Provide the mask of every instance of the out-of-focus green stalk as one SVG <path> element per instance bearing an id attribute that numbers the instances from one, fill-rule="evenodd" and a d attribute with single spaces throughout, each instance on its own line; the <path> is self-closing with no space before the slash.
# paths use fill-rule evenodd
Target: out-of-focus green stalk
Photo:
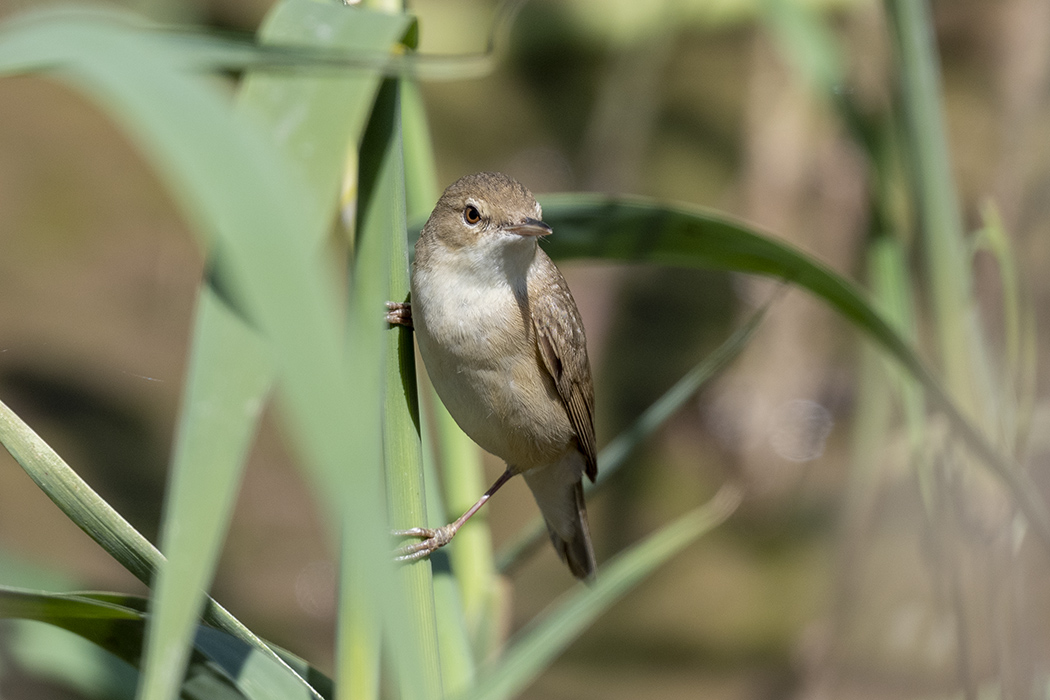
<path id="1" fill-rule="evenodd" d="M 914 340 L 917 335 L 914 298 L 904 249 L 899 240 L 888 237 L 881 237 L 871 244 L 869 252 L 869 274 L 875 300 L 888 322 L 903 336 Z M 925 399 L 921 386 L 909 375 L 901 371 L 896 363 L 885 362 L 885 371 L 893 380 L 901 400 L 909 442 L 910 454 L 916 462 L 921 493 L 925 503 L 931 506 L 933 485 L 928 463 L 921 451 L 926 435 Z"/>
<path id="2" fill-rule="evenodd" d="M 977 352 L 981 339 L 975 314 L 971 270 L 964 240 L 960 209 L 951 169 L 943 110 L 939 66 L 929 6 L 925 0 L 886 0 L 896 41 L 906 130 L 905 152 L 912 155 L 912 176 L 917 193 L 926 265 L 931 283 L 932 308 L 939 346 L 942 369 L 950 391 L 967 415 L 985 427 L 992 425 L 989 420 L 990 380 Z"/>

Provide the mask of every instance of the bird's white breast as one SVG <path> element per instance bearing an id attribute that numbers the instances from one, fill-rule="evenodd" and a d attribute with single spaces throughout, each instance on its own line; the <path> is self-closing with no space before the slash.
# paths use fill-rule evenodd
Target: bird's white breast
<path id="1" fill-rule="evenodd" d="M 431 252 L 426 269 L 414 269 L 412 296 L 413 321 L 421 354 L 432 383 L 454 419 L 474 441 L 488 451 L 523 469 L 546 463 L 566 448 L 572 434 L 563 406 L 549 377 L 539 364 L 531 321 L 523 315 L 521 300 L 526 294 L 528 260 L 518 266 L 513 259 L 504 264 L 493 264 L 486 251 L 448 250 L 441 247 Z"/>

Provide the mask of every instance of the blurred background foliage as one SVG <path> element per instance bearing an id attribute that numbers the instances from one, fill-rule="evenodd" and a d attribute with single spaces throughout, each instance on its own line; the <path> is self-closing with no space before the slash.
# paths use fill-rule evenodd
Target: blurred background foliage
<path id="1" fill-rule="evenodd" d="M 730 522 L 674 560 L 610 611 L 525 693 L 527 698 L 826 698 L 1046 697 L 1050 675 L 1046 554 L 1015 534 L 1002 498 L 964 499 L 948 545 L 924 505 L 898 403 L 879 403 L 864 380 L 864 352 L 856 335 L 820 303 L 799 291 L 734 274 L 606 264 L 562 265 L 585 318 L 596 377 L 599 443 L 609 440 L 768 298 L 778 299 L 741 359 L 662 430 L 590 507 L 599 561 L 710 496 L 728 478 L 746 485 L 745 504 Z M 906 244 L 916 243 L 914 202 L 888 173 L 901 163 L 874 165 L 811 68 L 830 50 L 841 73 L 834 87 L 870 118 L 893 121 L 892 43 L 883 6 L 870 0 L 815 0 L 801 4 L 831 30 L 832 43 L 792 33 L 777 17 L 779 0 L 530 0 L 496 42 L 500 61 L 483 78 L 422 83 L 441 186 L 468 172 L 500 169 L 539 193 L 577 190 L 641 194 L 720 209 L 782 236 L 851 278 L 869 278 L 871 241 L 891 228 Z M 194 305 L 204 262 L 171 201 L 125 137 L 92 105 L 44 78 L 0 80 L 0 395 L 140 531 L 155 539 Z M 1024 296 L 1035 313 L 1038 357 L 1049 344 L 1041 314 L 1050 294 L 1044 271 L 1050 257 L 1050 3 L 1045 0 L 940 0 L 932 3 L 951 156 L 967 231 L 985 228 L 980 207 L 991 200 L 1011 243 Z M 254 445 L 213 594 L 259 634 L 331 670 L 336 578 L 316 507 L 273 420 L 267 419 Z M 0 583 L 144 592 L 142 587 L 57 511 L 5 454 L 0 459 Z M 416 0 L 408 8 L 420 18 L 420 52 L 440 54 L 484 52 L 501 7 L 490 0 Z M 267 0 L 143 0 L 129 6 L 164 21 L 253 33 L 269 7 Z M 505 629 L 517 629 L 573 583 L 547 548 L 510 574 Z M 0 645 L 0 698 L 75 698 L 55 669 L 37 668 L 28 641 Z M 995 364 L 1007 351 L 1002 259 L 982 248 L 973 257 L 976 298 Z M 1045 376 L 1031 376 L 1030 439 L 1019 453 L 1044 494 L 1050 491 Z M 532 500 L 520 480 L 507 485 L 487 513 L 498 548 L 535 515 Z M 857 431 L 865 410 L 889 427 L 878 445 L 866 445 Z M 917 244 L 904 261 L 920 293 L 930 286 Z M 916 319 L 919 339 L 935 336 L 929 311 Z M 36 5 L 28 0 L 0 0 L 3 16 Z M 943 492 L 966 489 L 941 470 L 934 479 Z M 0 633 L 29 639 L 34 627 L 5 625 Z"/>

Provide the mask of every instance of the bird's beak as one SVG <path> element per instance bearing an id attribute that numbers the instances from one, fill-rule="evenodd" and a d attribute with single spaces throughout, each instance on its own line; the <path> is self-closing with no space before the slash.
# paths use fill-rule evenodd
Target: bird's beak
<path id="1" fill-rule="evenodd" d="M 531 218 L 526 218 L 520 223 L 502 227 L 504 230 L 521 236 L 532 237 L 540 237 L 548 235 L 552 233 L 551 227 L 545 223 L 539 220 Z"/>

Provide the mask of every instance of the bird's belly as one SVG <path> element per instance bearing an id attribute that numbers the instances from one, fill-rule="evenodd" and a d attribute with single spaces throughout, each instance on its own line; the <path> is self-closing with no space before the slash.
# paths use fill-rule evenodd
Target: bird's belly
<path id="1" fill-rule="evenodd" d="M 552 380 L 541 366 L 531 327 L 526 324 L 512 293 L 500 294 L 489 290 L 479 299 L 469 295 L 446 295 L 440 300 L 428 299 L 423 303 L 414 293 L 413 316 L 421 355 L 435 389 L 453 417 L 463 430 L 484 449 L 522 470 L 550 463 L 571 447 L 574 434 Z"/>

